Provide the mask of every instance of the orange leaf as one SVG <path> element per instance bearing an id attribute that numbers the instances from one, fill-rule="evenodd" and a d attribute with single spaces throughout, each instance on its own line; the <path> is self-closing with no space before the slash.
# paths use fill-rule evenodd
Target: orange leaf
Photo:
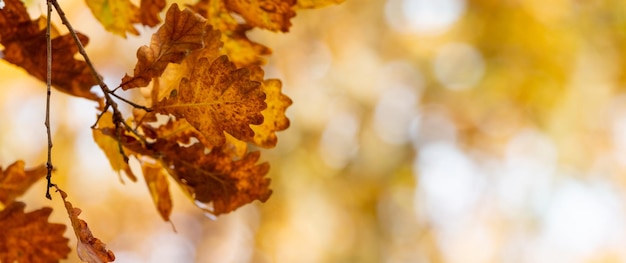
<path id="1" fill-rule="evenodd" d="M 173 4 L 167 12 L 164 24 L 158 30 L 152 37 L 150 46 L 143 46 L 138 49 L 137 54 L 138 61 L 134 71 L 134 77 L 126 75 L 123 77 L 121 86 L 124 90 L 148 85 L 152 78 L 159 77 L 163 72 L 169 63 L 179 63 L 193 50 L 203 47 L 203 37 L 206 33 L 211 31 L 211 26 L 207 24 L 204 18 L 187 9 L 180 11 L 177 4 Z"/>
<path id="2" fill-rule="evenodd" d="M 86 222 L 78 217 L 82 211 L 78 208 L 74 208 L 70 202 L 66 200 L 67 194 L 63 191 L 57 188 L 63 200 L 70 219 L 72 224 L 73 229 L 78 239 L 77 250 L 79 257 L 82 261 L 92 263 L 98 263 L 111 262 L 115 260 L 115 256 L 112 251 L 106 249 L 106 245 L 92 234 Z"/>
<path id="3" fill-rule="evenodd" d="M 231 212 L 241 206 L 256 200 L 265 202 L 273 192 L 269 189 L 270 179 L 265 177 L 269 169 L 268 163 L 256 164 L 260 156 L 260 152 L 253 152 L 248 154 L 236 161 L 232 159 L 232 155 L 223 151 L 220 147 L 212 149 L 210 153 L 205 154 L 205 147 L 196 144 L 189 147 L 172 147 L 169 152 L 164 153 L 169 157 L 175 157 L 166 160 L 170 165 L 168 169 L 170 173 L 190 196 L 201 203 L 209 204 L 213 206 L 205 210 L 215 215 Z"/>
<path id="4" fill-rule="evenodd" d="M 142 162 L 142 168 L 145 180 L 149 190 L 154 203 L 159 213 L 164 220 L 168 222 L 172 209 L 172 203 L 171 196 L 169 190 L 169 186 L 166 173 L 162 166 L 157 163 L 153 164 L 148 162 Z"/>
<path id="5" fill-rule="evenodd" d="M 166 0 L 141 0 L 139 14 L 142 24 L 153 27 L 157 25 L 160 21 L 159 14 L 164 8 L 166 4 Z"/>
<path id="6" fill-rule="evenodd" d="M 98 128 L 91 131 L 95 142 L 100 147 L 107 157 L 113 170 L 120 174 L 123 170 L 129 179 L 133 182 L 137 180 L 136 176 L 133 173 L 128 164 L 128 160 L 121 154 L 119 144 L 115 137 L 106 133 L 111 133 L 111 130 L 115 130 L 115 125 L 112 120 L 112 112 L 105 112 L 102 116 L 98 123 Z M 123 148 L 127 156 L 130 152 L 127 148 Z"/>
<path id="7" fill-rule="evenodd" d="M 308 9 L 319 8 L 335 4 L 339 4 L 345 1 L 346 0 L 298 0 L 296 6 L 296 8 L 301 9 Z"/>
<path id="8" fill-rule="evenodd" d="M 272 50 L 269 48 L 256 42 L 252 41 L 247 37 L 246 32 L 252 29 L 251 27 L 242 25 L 237 27 L 229 33 L 229 37 L 224 40 L 224 44 L 223 53 L 227 55 L 238 67 L 260 66 L 267 62 L 261 57 L 272 54 Z"/>
<path id="9" fill-rule="evenodd" d="M 207 18 L 208 22 L 216 29 L 222 32 L 222 41 L 225 43 L 223 49 L 221 50 L 222 54 L 227 55 L 232 62 L 238 67 L 243 67 L 256 66 L 265 64 L 265 59 L 260 56 L 271 55 L 271 49 L 258 43 L 251 41 L 245 33 L 255 27 L 245 24 L 241 24 L 231 15 L 231 11 L 226 6 L 223 0 L 203 0 L 190 7 L 195 11 Z"/>
<path id="10" fill-rule="evenodd" d="M 0 13 L 0 43 L 5 47 L 3 59 L 25 69 L 28 73 L 42 81 L 46 82 L 46 47 L 45 30 L 39 28 L 38 19 L 31 21 L 23 3 L 18 0 L 5 0 L 6 7 Z M 99 97 L 94 93 L 89 92 L 97 83 L 95 78 L 84 61 L 76 60 L 74 57 L 78 50 L 71 35 L 65 35 L 52 39 L 52 53 L 54 54 L 52 62 L 52 85 L 60 91 L 76 96 L 98 101 Z M 88 38 L 79 33 L 79 38 L 84 45 L 88 43 Z"/>
<path id="11" fill-rule="evenodd" d="M 254 131 L 250 128 L 249 124 L 261 124 L 263 120 L 262 110 L 266 109 L 265 96 L 258 82 L 250 80 L 249 69 L 236 69 L 234 65 L 227 60 L 226 56 L 221 56 L 211 63 L 205 58 L 200 58 L 191 71 L 189 78 L 183 78 L 178 91 L 172 93 L 173 95 L 155 105 L 155 109 L 166 114 L 172 114 L 178 118 L 184 118 L 204 136 L 210 147 L 223 145 L 225 141 L 224 131 L 241 140 L 251 140 L 254 136 Z"/>
<path id="12" fill-rule="evenodd" d="M 263 82 L 262 88 L 266 95 L 267 108 L 262 111 L 264 118 L 264 122 L 260 125 L 252 125 L 251 127 L 255 133 L 253 141 L 256 145 L 267 148 L 270 148 L 275 146 L 277 142 L 277 137 L 275 132 L 287 129 L 289 126 L 289 120 L 285 115 L 286 108 L 292 104 L 292 100 L 281 92 L 281 82 L 277 79 L 270 79 Z"/>
<path id="13" fill-rule="evenodd" d="M 10 202 L 0 213 L 0 262 L 20 262 L 43 263 L 50 263 L 57 262 L 61 259 L 66 259 L 71 250 L 68 244 L 69 239 L 62 236 L 67 226 L 61 224 L 49 223 L 48 218 L 52 211 L 48 206 L 28 213 L 24 213 L 25 204 L 21 202 Z"/>
<path id="14" fill-rule="evenodd" d="M 16 161 L 3 171 L 0 166 L 0 209 L 4 206 L 14 201 L 15 198 L 21 195 L 33 184 L 38 180 L 47 174 L 47 169 L 43 164 L 37 167 L 28 171 L 24 169 L 25 165 L 23 161 Z"/>
<path id="15" fill-rule="evenodd" d="M 228 9 L 241 15 L 249 25 L 275 31 L 287 32 L 291 24 L 290 19 L 296 15 L 292 8 L 296 4 L 296 0 L 226 0 L 225 2 Z"/>

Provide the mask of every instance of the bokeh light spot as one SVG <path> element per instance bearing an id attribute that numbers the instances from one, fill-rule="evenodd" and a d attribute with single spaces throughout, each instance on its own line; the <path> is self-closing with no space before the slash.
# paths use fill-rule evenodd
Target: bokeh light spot
<path id="1" fill-rule="evenodd" d="M 484 73 L 485 65 L 483 58 L 480 52 L 470 45 L 463 43 L 450 43 L 441 47 L 438 51 L 433 64 L 435 76 L 444 87 L 453 90 L 459 90 L 471 88 L 477 84 L 481 79 Z"/>

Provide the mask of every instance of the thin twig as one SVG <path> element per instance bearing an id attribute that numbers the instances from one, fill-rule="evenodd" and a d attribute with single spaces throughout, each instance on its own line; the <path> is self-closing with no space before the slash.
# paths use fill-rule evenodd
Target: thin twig
<path id="1" fill-rule="evenodd" d="M 102 76 L 98 74 L 98 73 L 85 50 L 85 49 L 76 32 L 71 25 L 64 12 L 56 0 L 47 0 L 52 3 L 52 4 L 59 15 L 63 23 L 67 28 L 70 34 L 73 38 L 78 48 L 79 53 L 81 54 L 93 75 L 96 79 L 104 95 L 106 103 L 105 110 L 109 107 L 113 110 L 113 121 L 116 126 L 116 130 L 118 129 L 120 123 L 125 127 L 136 135 L 141 141 L 145 142 L 145 138 L 132 129 L 121 117 L 121 113 L 118 108 L 118 104 L 113 100 L 112 95 L 135 107 L 148 111 L 152 111 L 146 107 L 138 105 L 120 97 L 113 93 L 104 82 Z M 121 141 L 121 134 L 117 131 L 118 141 Z M 125 156 L 123 149 L 120 143 L 120 152 Z M 92 126 L 93 127 L 97 126 L 97 122 Z M 101 115 L 98 118 L 99 121 Z"/>
<path id="2" fill-rule="evenodd" d="M 132 107 L 137 108 L 143 110 L 147 112 L 151 112 L 152 110 L 152 109 L 142 105 L 140 105 L 128 100 L 125 98 L 118 95 L 113 92 L 116 90 L 113 90 L 110 94 L 115 97 L 132 106 Z"/>
<path id="3" fill-rule="evenodd" d="M 51 199 L 50 188 L 55 185 L 51 182 L 53 167 L 51 155 L 53 145 L 52 141 L 50 125 L 50 109 L 51 93 L 52 71 L 52 50 L 50 28 L 51 30 L 51 18 L 52 6 L 50 2 L 51 1 L 47 1 L 47 25 L 46 29 L 47 53 L 47 87 L 46 110 L 45 123 L 47 134 L 48 147 L 47 148 L 47 173 L 46 180 L 47 178 L 46 198 Z"/>

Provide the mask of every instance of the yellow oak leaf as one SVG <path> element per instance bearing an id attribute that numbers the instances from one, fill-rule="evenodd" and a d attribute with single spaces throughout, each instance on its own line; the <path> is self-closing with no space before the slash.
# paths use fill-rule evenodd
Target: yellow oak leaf
<path id="1" fill-rule="evenodd" d="M 289 120 L 285 115 L 286 108 L 292 104 L 292 100 L 281 92 L 281 82 L 277 79 L 268 79 L 263 82 L 262 88 L 266 95 L 267 108 L 261 112 L 264 118 L 263 124 L 257 125 L 251 125 L 251 127 L 255 133 L 253 141 L 256 145 L 267 148 L 270 148 L 275 146 L 277 142 L 277 137 L 275 132 L 284 130 L 289 127 Z"/>
<path id="2" fill-rule="evenodd" d="M 38 180 L 47 174 L 47 169 L 43 164 L 31 170 L 25 170 L 25 165 L 23 161 L 16 161 L 4 170 L 0 166 L 0 209 L 6 205 L 14 201 L 16 197 L 18 197 L 25 193 L 28 188 Z"/>
<path id="3" fill-rule="evenodd" d="M 124 171 L 128 178 L 133 182 L 137 180 L 136 176 L 133 173 L 128 164 L 128 159 L 124 157 L 120 151 L 120 144 L 115 137 L 115 132 L 110 132 L 115 130 L 115 125 L 113 122 L 113 114 L 110 112 L 105 112 L 100 119 L 98 123 L 98 128 L 92 130 L 92 134 L 95 142 L 100 147 L 107 157 L 113 170 L 119 173 L 121 178 L 121 171 Z M 124 151 L 127 155 L 131 153 L 128 148 L 123 147 Z"/>
<path id="4" fill-rule="evenodd" d="M 254 136 L 254 131 L 250 128 L 251 124 L 263 124 L 263 116 L 260 112 L 266 108 L 264 94 L 258 82 L 250 80 L 250 74 L 248 69 L 237 69 L 225 56 L 221 56 L 211 63 L 205 58 L 200 58 L 193 67 L 188 78 L 183 78 L 178 89 L 174 91 L 170 97 L 158 103 L 154 108 L 161 113 L 174 115 L 178 118 L 184 118 L 203 135 L 208 143 L 207 147 L 222 146 L 225 142 L 225 131 L 240 140 L 251 140 Z"/>
<path id="5" fill-rule="evenodd" d="M 21 202 L 10 202 L 4 209 L 0 211 L 0 262 L 17 262 L 48 263 L 59 262 L 60 259 L 66 259 L 71 250 L 68 244 L 69 240 L 63 236 L 66 226 L 62 224 L 49 223 L 48 219 L 53 209 L 46 207 L 28 213 L 24 213 L 25 204 Z"/>
<path id="6" fill-rule="evenodd" d="M 153 201 L 157 209 L 162 218 L 166 221 L 170 220 L 170 216 L 172 209 L 172 203 L 167 176 L 167 174 L 163 167 L 158 163 L 142 162 L 142 169 L 146 183 L 150 192 Z"/>
<path id="7" fill-rule="evenodd" d="M 87 4 L 94 16 L 104 27 L 108 31 L 126 37 L 126 32 L 136 35 L 140 34 L 134 26 L 134 24 L 140 22 L 139 12 L 139 8 L 128 0 L 86 0 Z"/>
<path id="8" fill-rule="evenodd" d="M 307 9 L 320 8 L 325 7 L 331 5 L 343 3 L 346 0 L 298 0 L 296 5 L 295 7 L 299 9 Z"/>

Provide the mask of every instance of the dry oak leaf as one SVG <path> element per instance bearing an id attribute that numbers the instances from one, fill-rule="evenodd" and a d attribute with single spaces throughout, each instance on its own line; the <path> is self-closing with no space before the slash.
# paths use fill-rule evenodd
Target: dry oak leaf
<path id="1" fill-rule="evenodd" d="M 298 0 L 296 5 L 295 7 L 299 9 L 311 9 L 325 7 L 331 5 L 343 3 L 346 0 Z"/>
<path id="2" fill-rule="evenodd" d="M 115 125 L 113 122 L 113 114 L 110 112 L 105 112 L 100 119 L 98 123 L 98 128 L 92 130 L 93 139 L 106 155 L 113 170 L 117 172 L 121 180 L 121 171 L 124 171 L 128 178 L 133 182 L 137 180 L 136 176 L 133 173 L 128 164 L 128 159 L 123 156 L 120 152 L 119 144 L 115 136 Z M 127 154 L 131 153 L 128 149 L 123 147 L 125 153 Z"/>
<path id="3" fill-rule="evenodd" d="M 207 147 L 222 146 L 225 142 L 225 131 L 240 140 L 249 141 L 254 137 L 254 132 L 249 126 L 263 123 L 263 116 L 260 112 L 266 108 L 265 95 L 261 89 L 259 82 L 249 80 L 250 74 L 248 69 L 237 69 L 225 56 L 221 56 L 211 63 L 205 58 L 200 58 L 191 70 L 190 78 L 183 78 L 177 91 L 172 92 L 172 96 L 156 104 L 154 109 L 161 113 L 174 115 L 178 118 L 184 118 L 206 138 Z"/>
<path id="4" fill-rule="evenodd" d="M 30 20 L 29 16 L 23 3 L 18 0 L 7 0 L 5 8 L 0 13 L 0 42 L 4 47 L 4 55 L 3 59 L 24 69 L 31 75 L 45 82 L 47 74 L 46 69 L 46 47 L 45 30 L 39 28 L 39 20 Z M 77 60 L 73 57 L 78 51 L 73 39 L 69 34 L 52 39 L 52 51 L 53 55 L 52 66 L 52 85 L 57 89 L 71 95 L 98 101 L 99 97 L 89 90 L 97 83 L 95 78 L 84 61 Z M 79 40 L 85 45 L 89 42 L 87 37 L 78 33 Z"/>
<path id="5" fill-rule="evenodd" d="M 263 90 L 266 95 L 267 108 L 262 111 L 264 118 L 264 122 L 260 125 L 252 125 L 251 127 L 255 133 L 253 141 L 256 145 L 266 148 L 273 148 L 277 143 L 277 137 L 275 133 L 286 129 L 289 127 L 289 120 L 285 114 L 286 109 L 292 104 L 292 100 L 281 92 L 281 82 L 277 79 L 268 79 L 263 82 L 262 87 Z"/>
<path id="6" fill-rule="evenodd" d="M 52 263 L 57 262 L 61 259 L 66 259 L 71 250 L 68 244 L 69 239 L 63 236 L 66 226 L 62 224 L 49 223 L 48 218 L 52 211 L 48 206 L 28 213 L 24 213 L 25 204 L 21 202 L 12 202 L 0 211 L 0 262 L 8 262 Z"/>
<path id="7" fill-rule="evenodd" d="M 25 170 L 25 165 L 23 161 L 16 161 L 4 170 L 0 166 L 0 210 L 6 205 L 13 202 L 15 198 L 21 196 L 33 184 L 38 180 L 47 174 L 47 169 L 43 164 L 30 170 Z"/>
<path id="8" fill-rule="evenodd" d="M 188 9 L 181 11 L 177 4 L 173 4 L 167 12 L 164 24 L 152 35 L 150 46 L 143 46 L 138 49 L 137 54 L 138 61 L 134 70 L 134 76 L 124 76 L 120 85 L 124 90 L 132 88 L 148 86 L 152 78 L 159 77 L 166 68 L 169 63 L 179 63 L 192 51 L 203 47 L 203 38 L 206 33 L 211 31 L 211 26 L 206 23 L 206 19 L 199 15 Z"/>
<path id="9" fill-rule="evenodd" d="M 158 163 L 142 162 L 142 169 L 145 180 L 151 195 L 153 201 L 158 211 L 162 218 L 166 221 L 170 220 L 170 215 L 172 211 L 172 204 L 171 195 L 169 191 L 169 186 L 166 172 L 162 166 Z"/>
<path id="10" fill-rule="evenodd" d="M 111 262 L 115 260 L 115 256 L 112 251 L 106 249 L 106 245 L 92 234 L 86 222 L 78 217 L 82 211 L 78 208 L 74 208 L 70 202 L 66 200 L 67 194 L 62 190 L 57 188 L 57 190 L 60 194 L 63 200 L 74 230 L 75 234 L 78 239 L 77 250 L 79 258 L 84 262 L 95 263 Z"/>
<path id="11" fill-rule="evenodd" d="M 205 210 L 215 215 L 231 212 L 241 206 L 256 200 L 264 202 L 269 198 L 272 192 L 269 188 L 270 179 L 265 177 L 269 169 L 269 164 L 265 163 L 257 164 L 260 154 L 259 152 L 252 152 L 237 160 L 233 160 L 232 155 L 218 147 L 212 149 L 209 154 L 205 154 L 205 147 L 199 144 L 195 144 L 189 147 L 174 146 L 164 153 L 169 172 L 180 184 L 190 197 L 204 204 L 209 204 Z"/>
<path id="12" fill-rule="evenodd" d="M 153 27 L 160 23 L 159 13 L 165 8 L 166 4 L 166 0 L 141 0 L 140 5 L 140 9 L 139 14 L 141 23 L 145 25 Z"/>
<path id="13" fill-rule="evenodd" d="M 187 77 L 199 58 L 204 57 L 212 61 L 220 55 L 220 48 L 222 47 L 222 43 L 220 40 L 221 33 L 216 30 L 211 30 L 204 33 L 203 47 L 193 51 L 179 64 L 172 63 L 168 64 L 164 72 L 153 83 L 149 101 L 151 105 L 168 97 L 173 90 L 178 89 L 178 86 L 183 77 Z"/>
<path id="14" fill-rule="evenodd" d="M 86 0 L 87 4 L 94 16 L 104 27 L 108 31 L 121 36 L 126 37 L 126 32 L 136 35 L 140 34 L 134 26 L 134 24 L 140 22 L 139 13 L 139 8 L 128 0 Z"/>
<path id="15" fill-rule="evenodd" d="M 246 32 L 255 27 L 245 24 L 241 24 L 232 16 L 231 11 L 225 5 L 224 0 L 202 0 L 190 7 L 196 12 L 207 18 L 207 21 L 216 29 L 222 32 L 221 39 L 224 43 L 221 53 L 228 56 L 230 61 L 234 63 L 239 68 L 243 67 L 258 66 L 265 64 L 265 59 L 260 56 L 270 55 L 272 50 L 267 47 L 252 41 L 247 37 Z"/>
<path id="16" fill-rule="evenodd" d="M 228 9 L 242 16 L 249 25 L 274 31 L 288 32 L 291 25 L 290 19 L 296 15 L 296 14 L 292 7 L 296 4 L 297 0 L 225 0 L 226 6 Z"/>

